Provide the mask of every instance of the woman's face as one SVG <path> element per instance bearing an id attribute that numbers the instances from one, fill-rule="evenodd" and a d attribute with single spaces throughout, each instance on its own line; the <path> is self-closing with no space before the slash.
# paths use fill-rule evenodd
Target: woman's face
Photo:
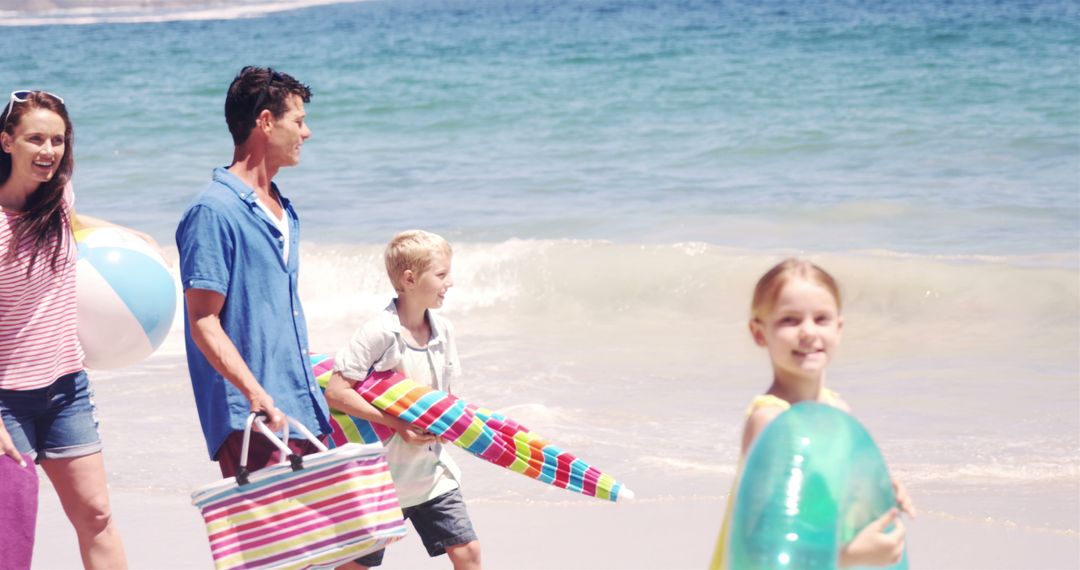
<path id="1" fill-rule="evenodd" d="M 0 144 L 5 152 L 11 155 L 12 163 L 11 181 L 41 183 L 50 181 L 55 175 L 66 151 L 65 134 L 66 126 L 61 116 L 50 110 L 38 108 L 23 115 L 14 129 L 14 134 L 0 133 Z"/>

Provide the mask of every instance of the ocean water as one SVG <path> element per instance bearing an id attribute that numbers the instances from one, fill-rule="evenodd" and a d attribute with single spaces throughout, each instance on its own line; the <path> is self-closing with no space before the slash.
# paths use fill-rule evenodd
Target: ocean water
<path id="1" fill-rule="evenodd" d="M 65 96 L 76 126 L 76 186 L 80 211 L 147 231 L 168 247 L 182 209 L 232 153 L 221 110 L 228 81 L 245 64 L 272 65 L 312 85 L 311 131 L 301 164 L 276 178 L 303 218 L 302 291 L 315 349 L 332 352 L 392 295 L 379 262 L 382 245 L 394 232 L 417 226 L 442 233 L 455 244 L 454 286 L 443 312 L 457 324 L 466 372 L 459 394 L 512 416 L 619 477 L 646 499 L 725 496 L 734 473 L 743 407 L 770 382 L 767 360 L 745 333 L 750 292 L 757 277 L 783 256 L 807 256 L 835 273 L 845 294 L 846 338 L 828 381 L 849 400 L 923 510 L 940 516 L 1076 537 L 1080 512 L 1080 12 L 1075 2 L 855 2 L 399 0 L 333 4 L 280 3 L 0 14 L 0 88 L 43 88 Z M 211 479 L 213 470 L 203 459 L 177 325 L 157 355 L 129 370 L 97 373 L 107 442 L 125 453 L 111 458 L 113 487 L 179 493 Z M 471 501 L 566 502 L 575 497 L 462 460 Z M 146 434 L 165 432 L 177 442 L 172 451 L 141 445 Z"/>

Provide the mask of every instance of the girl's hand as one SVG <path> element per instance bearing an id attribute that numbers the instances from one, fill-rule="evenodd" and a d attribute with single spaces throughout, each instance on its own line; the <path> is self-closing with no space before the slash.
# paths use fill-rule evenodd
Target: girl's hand
<path id="1" fill-rule="evenodd" d="M 893 477 L 892 482 L 897 504 L 901 511 L 914 518 L 916 517 L 916 510 L 914 504 L 909 495 L 905 487 L 901 482 L 894 478 Z"/>
<path id="2" fill-rule="evenodd" d="M 894 507 L 884 515 L 872 522 L 855 536 L 841 551 L 839 557 L 839 567 L 864 566 L 885 566 L 895 564 L 903 557 L 905 530 L 902 522 L 898 517 L 900 512 Z M 895 528 L 888 532 L 884 529 L 895 523 Z"/>
<path id="3" fill-rule="evenodd" d="M 8 432 L 4 427 L 2 423 L 0 423 L 0 453 L 10 457 L 17 462 L 20 467 L 25 468 L 26 464 L 22 454 L 15 446 Z"/>

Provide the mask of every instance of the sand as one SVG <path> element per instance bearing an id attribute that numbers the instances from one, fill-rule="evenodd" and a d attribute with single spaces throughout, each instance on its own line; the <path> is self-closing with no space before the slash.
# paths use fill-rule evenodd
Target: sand
<path id="1" fill-rule="evenodd" d="M 559 504 L 514 505 L 480 501 L 469 506 L 482 542 L 485 566 L 494 569 L 651 569 L 704 568 L 707 562 L 723 507 L 723 498 L 678 499 L 659 497 L 612 505 L 582 498 Z M 928 510 L 909 523 L 909 550 L 912 568 L 984 568 L 988 569 L 1073 568 L 1080 566 L 1080 542 L 1074 534 L 1011 528 L 990 522 L 958 519 Z M 191 506 L 185 493 L 113 493 L 114 509 L 132 568 L 161 569 L 191 569 L 212 567 L 198 511 Z M 81 567 L 74 536 L 47 482 L 42 491 L 34 568 L 61 569 Z M 389 569 L 450 568 L 447 558 L 429 558 L 411 528 L 409 537 L 391 547 L 383 567 Z"/>
<path id="2" fill-rule="evenodd" d="M 651 469 L 632 467 L 617 474 L 637 492 L 637 500 L 613 503 L 567 493 L 501 470 L 452 448 L 464 473 L 464 492 L 481 544 L 487 569 L 663 569 L 704 568 L 708 562 L 723 513 L 732 474 L 720 467 L 707 477 L 679 477 L 695 467 L 672 461 Z M 93 374 L 115 517 L 124 539 L 131 569 L 190 569 L 213 568 L 199 511 L 189 503 L 191 491 L 220 477 L 215 464 L 207 459 L 187 377 L 176 371 L 181 362 L 177 347 L 125 371 Z M 1068 521 L 1069 498 L 1061 497 L 1066 512 L 1052 512 L 1054 501 L 1014 491 L 1005 494 L 991 486 L 980 494 L 956 493 L 957 486 L 929 487 L 917 484 L 908 486 L 920 509 L 919 518 L 908 522 L 908 549 L 912 568 L 952 569 L 983 568 L 1049 569 L 1080 568 L 1080 538 Z M 34 569 L 67 569 L 81 566 L 74 534 L 47 479 L 42 475 Z M 411 528 L 409 537 L 390 547 L 384 569 L 450 568 L 447 557 L 429 558 Z M 986 512 L 1010 513 L 1000 505 L 1043 505 L 1045 519 L 1031 519 L 1024 525 L 1011 522 L 1025 517 L 986 519 Z M 715 493 L 699 481 L 714 481 Z"/>

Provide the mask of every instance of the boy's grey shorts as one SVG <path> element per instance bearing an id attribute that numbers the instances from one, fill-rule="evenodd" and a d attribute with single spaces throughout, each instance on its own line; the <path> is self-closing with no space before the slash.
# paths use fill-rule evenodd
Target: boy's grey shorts
<path id="1" fill-rule="evenodd" d="M 445 553 L 447 547 L 464 544 L 478 539 L 469 518 L 463 498 L 459 490 L 455 489 L 419 505 L 403 508 L 403 516 L 411 521 L 431 557 L 439 556 Z M 385 549 L 363 556 L 355 561 L 362 566 L 373 567 L 381 565 Z"/>

